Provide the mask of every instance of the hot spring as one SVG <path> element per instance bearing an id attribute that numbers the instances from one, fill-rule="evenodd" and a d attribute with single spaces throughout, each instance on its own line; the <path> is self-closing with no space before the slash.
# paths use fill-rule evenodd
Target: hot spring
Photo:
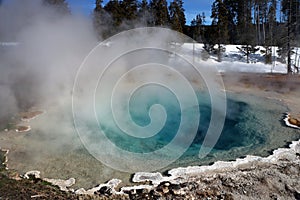
<path id="1" fill-rule="evenodd" d="M 201 165 L 211 163 L 218 160 L 232 160 L 249 154 L 253 155 L 268 156 L 274 149 L 285 146 L 289 142 L 300 138 L 297 130 L 285 127 L 281 122 L 282 114 L 289 109 L 279 101 L 248 94 L 227 93 L 227 111 L 223 130 L 216 144 L 206 157 L 200 159 L 198 155 L 210 122 L 211 114 L 211 102 L 207 92 L 197 91 L 197 97 L 201 103 L 199 105 L 200 116 L 196 135 L 188 149 L 184 152 L 182 156 L 173 163 L 160 170 L 161 171 L 180 166 Z M 1 134 L 1 145 L 11 149 L 9 156 L 9 166 L 23 173 L 30 170 L 41 170 L 43 177 L 58 178 L 76 178 L 77 182 L 75 187 L 91 187 L 114 178 L 119 178 L 128 184 L 130 179 L 130 173 L 120 172 L 104 165 L 93 157 L 84 147 L 72 126 L 67 128 L 60 126 L 61 121 L 71 117 L 71 113 L 67 111 L 70 107 L 66 106 L 65 114 L 59 118 L 54 117 L 56 112 L 62 112 L 50 107 L 45 114 L 31 121 L 32 128 L 30 132 L 13 136 Z M 141 126 L 146 126 L 150 123 L 149 110 L 152 105 L 159 104 L 165 108 L 166 115 L 165 124 L 159 132 L 153 136 L 145 138 L 139 138 L 124 134 L 109 120 L 100 127 L 94 124 L 90 125 L 89 130 L 104 129 L 108 139 L 117 146 L 129 152 L 140 153 L 152 152 L 162 148 L 173 140 L 180 124 L 181 114 L 178 102 L 171 92 L 160 86 L 154 85 L 136 91 L 130 102 L 130 114 L 134 122 Z M 194 106 L 182 111 L 189 113 L 195 111 Z M 110 118 L 109 113 L 106 113 L 105 118 Z M 160 159 L 168 159 L 167 156 Z M 181 144 L 177 143 L 179 149 Z"/>
<path id="2" fill-rule="evenodd" d="M 50 84 L 58 87 L 56 94 L 53 98 L 50 93 L 40 107 L 45 113 L 30 121 L 31 131 L 24 133 L 15 133 L 14 131 L 0 132 L 0 147 L 10 149 L 8 166 L 22 173 L 32 170 L 40 170 L 42 177 L 65 179 L 72 177 L 76 179 L 76 187 L 89 188 L 114 178 L 119 178 L 126 184 L 130 184 L 131 174 L 137 171 L 165 171 L 174 167 L 209 164 L 218 160 L 231 160 L 248 155 L 268 156 L 274 150 L 300 138 L 299 131 L 283 126 L 282 115 L 289 110 L 283 102 L 258 95 L 251 95 L 246 92 L 226 92 L 223 103 L 226 110 L 222 109 L 222 101 L 218 102 L 216 98 L 224 89 L 218 78 L 221 77 L 217 70 L 213 70 L 215 62 L 195 61 L 189 58 L 194 52 L 181 46 L 190 38 L 183 39 L 182 35 L 175 34 L 166 29 L 156 28 L 136 29 L 114 36 L 91 51 L 79 69 L 73 89 L 65 82 L 56 82 Z M 201 154 L 203 148 L 207 154 Z M 57 70 L 53 76 L 57 75 Z"/>

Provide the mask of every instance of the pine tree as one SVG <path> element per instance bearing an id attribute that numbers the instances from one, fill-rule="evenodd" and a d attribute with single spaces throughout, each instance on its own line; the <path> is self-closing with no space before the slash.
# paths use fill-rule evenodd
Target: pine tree
<path id="1" fill-rule="evenodd" d="M 257 43 L 259 45 L 263 45 L 265 44 L 266 34 L 266 28 L 265 26 L 267 19 L 268 8 L 269 0 L 254 0 L 254 14 L 256 27 Z"/>
<path id="2" fill-rule="evenodd" d="M 147 0 L 142 0 L 139 4 L 139 11 L 144 12 L 149 11 L 149 5 Z"/>
<path id="3" fill-rule="evenodd" d="M 172 29 L 177 31 L 179 32 L 183 32 L 185 26 L 186 20 L 184 12 L 185 11 L 183 7 L 183 1 L 181 0 L 173 0 L 170 4 L 169 8 L 170 18 L 170 22 Z"/>
<path id="4" fill-rule="evenodd" d="M 205 22 L 205 15 L 203 12 L 201 16 L 200 14 L 196 15 L 196 19 L 195 17 L 191 22 L 192 32 L 193 33 L 192 36 L 193 39 L 199 42 L 201 42 L 201 39 L 204 33 L 203 26 L 203 25 Z"/>
<path id="5" fill-rule="evenodd" d="M 43 3 L 47 6 L 52 7 L 61 14 L 70 14 L 70 11 L 68 7 L 68 3 L 64 0 L 43 0 Z"/>
<path id="6" fill-rule="evenodd" d="M 272 46 L 276 45 L 275 44 L 275 39 L 276 35 L 275 32 L 277 24 L 276 19 L 277 0 L 269 0 L 268 5 L 268 9 L 265 24 L 265 35 L 264 50 L 261 50 L 265 58 L 265 63 L 268 64 L 272 64 L 272 58 L 273 50 Z"/>
<path id="7" fill-rule="evenodd" d="M 215 0 L 215 1 L 212 6 L 212 16 L 211 14 L 212 21 L 212 25 L 215 30 L 213 37 L 214 37 L 215 43 L 218 47 L 217 46 L 216 52 L 218 56 L 218 60 L 220 63 L 222 54 L 225 50 L 225 47 L 221 44 L 227 44 L 228 42 L 228 12 L 223 1 L 224 0 Z"/>
<path id="8" fill-rule="evenodd" d="M 263 54 L 263 55 L 265 58 L 265 64 L 272 64 L 272 49 L 269 45 L 265 45 L 264 47 L 265 48 L 259 51 Z"/>
<path id="9" fill-rule="evenodd" d="M 137 0 L 124 0 L 120 3 L 122 10 L 123 8 L 122 12 L 124 19 L 131 21 L 131 20 L 135 20 L 137 18 L 138 12 L 138 4 Z"/>
<path id="10" fill-rule="evenodd" d="M 238 1 L 236 6 L 237 6 L 236 24 L 237 28 L 237 43 L 241 44 L 242 45 L 239 49 L 246 57 L 247 63 L 249 63 L 250 55 L 254 53 L 260 49 L 256 47 L 255 26 L 253 25 L 252 20 L 252 9 L 253 3 L 252 5 L 252 0 L 246 0 L 244 1 Z"/>
<path id="11" fill-rule="evenodd" d="M 102 3 L 103 5 L 103 0 L 96 0 L 95 4 L 95 8 L 94 11 L 98 12 L 102 12 L 103 10 Z"/>
<path id="12" fill-rule="evenodd" d="M 270 45 L 274 45 L 275 43 L 275 39 L 276 35 L 275 32 L 277 24 L 276 12 L 277 8 L 277 0 L 271 0 L 271 2 L 269 6 L 268 11 L 267 21 L 268 31 L 266 39 L 266 43 Z"/>
<path id="13" fill-rule="evenodd" d="M 256 45 L 247 44 L 245 45 L 244 45 L 241 47 L 237 47 L 237 49 L 241 51 L 244 55 L 245 57 L 246 55 L 246 59 L 247 63 L 249 63 L 249 59 L 251 54 L 253 54 L 259 50 L 260 48 L 254 46 Z"/>
<path id="14" fill-rule="evenodd" d="M 287 28 L 286 35 L 286 41 L 281 48 L 282 48 L 282 52 L 285 48 L 287 52 L 287 73 L 290 74 L 293 72 L 292 67 L 292 62 L 291 58 L 293 46 L 295 45 L 294 42 L 297 41 L 297 36 L 299 35 L 300 27 L 298 20 L 300 16 L 300 4 L 299 0 L 282 0 L 281 4 L 282 8 L 282 12 L 284 16 L 285 23 Z"/>
<path id="15" fill-rule="evenodd" d="M 123 10 L 121 4 L 118 0 L 111 0 L 104 6 L 104 10 L 111 16 L 113 23 L 112 25 L 116 27 L 120 25 L 121 25 L 122 21 L 123 21 L 124 15 Z"/>
<path id="16" fill-rule="evenodd" d="M 95 6 L 92 17 L 93 17 L 93 22 L 94 28 L 97 34 L 99 39 L 105 38 L 108 37 L 107 30 L 106 31 L 107 24 L 110 22 L 107 20 L 111 19 L 107 16 L 107 14 L 103 8 L 102 3 L 103 5 L 103 0 L 96 0 Z"/>
<path id="17" fill-rule="evenodd" d="M 150 7 L 151 13 L 154 19 L 153 21 L 153 25 L 158 26 L 164 26 L 168 25 L 169 20 L 169 16 L 167 2 L 166 0 L 151 0 L 150 3 Z"/>
<path id="18" fill-rule="evenodd" d="M 232 45 L 233 44 L 237 43 L 237 17 L 239 12 L 238 7 L 238 6 L 240 2 L 239 0 L 224 0 L 224 4 L 228 12 L 228 27 L 229 41 Z"/>
<path id="19" fill-rule="evenodd" d="M 238 43 L 243 44 L 250 43 L 252 44 L 256 41 L 252 41 L 255 39 L 254 33 L 252 31 L 254 27 L 253 28 L 252 19 L 252 4 L 251 0 L 247 0 L 249 1 L 239 1 L 238 4 L 237 22 L 236 21 L 237 27 L 237 37 L 239 38 Z M 250 34 L 248 33 L 251 32 Z"/>
<path id="20" fill-rule="evenodd" d="M 146 26 L 151 24 L 151 19 L 153 18 L 150 12 L 150 7 L 147 0 L 142 0 L 138 5 L 138 17 L 142 23 L 142 24 Z"/>

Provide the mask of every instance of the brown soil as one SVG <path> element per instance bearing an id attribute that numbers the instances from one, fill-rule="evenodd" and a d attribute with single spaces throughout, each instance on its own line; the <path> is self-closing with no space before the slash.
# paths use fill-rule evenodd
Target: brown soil
<path id="1" fill-rule="evenodd" d="M 6 175 L 2 173 L 0 173 L 0 199 L 14 200 L 29 199 L 76 199 L 78 198 L 74 195 L 69 193 L 66 193 L 61 191 L 57 188 L 53 186 L 49 185 L 50 184 L 39 179 L 33 180 L 24 180 L 26 179 L 19 180 L 15 180 L 10 178 Z"/>
<path id="2" fill-rule="evenodd" d="M 223 75 L 222 76 L 226 90 L 237 92 L 244 92 L 270 98 L 275 99 L 282 101 L 289 107 L 291 115 L 295 118 L 300 118 L 300 75 L 271 74 L 242 73 L 232 73 Z"/>
<path id="3" fill-rule="evenodd" d="M 25 179 L 20 179 L 18 173 L 13 170 L 6 170 L 5 157 L 6 152 L 0 149 L 0 199 L 6 200 L 37 199 L 77 199 L 75 195 L 70 194 L 60 191 L 59 189 L 40 179 L 33 179 L 29 180 Z"/>

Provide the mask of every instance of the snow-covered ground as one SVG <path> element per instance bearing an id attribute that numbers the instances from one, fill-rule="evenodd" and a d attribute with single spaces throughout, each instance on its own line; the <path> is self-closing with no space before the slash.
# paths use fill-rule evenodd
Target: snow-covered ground
<path id="1" fill-rule="evenodd" d="M 287 73 L 287 66 L 285 63 L 279 62 L 279 57 L 277 53 L 278 47 L 272 47 L 273 54 L 271 59 L 273 60 L 272 64 L 265 64 L 265 59 L 263 54 L 260 50 L 264 50 L 264 47 L 258 46 L 259 50 L 255 54 L 251 54 L 249 58 L 249 63 L 247 63 L 246 56 L 236 47 L 241 47 L 241 45 L 225 45 L 226 50 L 222 55 L 222 62 L 217 62 L 217 55 L 211 55 L 208 59 L 204 61 L 202 55 L 204 51 L 203 44 L 197 43 L 186 43 L 181 46 L 189 55 L 193 55 L 197 59 L 202 59 L 201 63 L 214 64 L 218 68 L 220 72 L 229 71 L 241 72 L 264 73 Z M 292 63 L 294 63 L 296 59 L 297 53 L 292 56 Z M 294 51 L 298 51 L 295 48 Z"/>
<path id="2" fill-rule="evenodd" d="M 222 55 L 222 62 L 218 62 L 217 55 L 213 54 L 205 57 L 208 59 L 202 59 L 204 58 L 203 54 L 205 51 L 202 43 L 185 43 L 181 46 L 181 50 L 182 50 L 189 55 L 193 55 L 195 59 L 198 59 L 201 63 L 210 65 L 213 64 L 218 68 L 220 72 L 230 71 L 241 72 L 264 73 L 287 73 L 287 64 L 280 61 L 278 53 L 278 47 L 271 47 L 272 51 L 272 64 L 265 64 L 265 58 L 261 50 L 265 50 L 265 48 L 261 46 L 256 47 L 260 49 L 256 53 L 249 56 L 249 63 L 247 63 L 246 56 L 238 49 L 243 45 L 225 45 L 225 51 Z M 299 64 L 300 58 L 300 47 L 292 49 L 295 53 L 291 55 L 292 62 L 292 70 L 294 71 L 293 63 Z M 17 42 L 0 42 L 0 47 L 14 47 L 20 44 Z M 109 41 L 106 45 L 109 47 L 111 44 Z M 181 45 L 177 42 L 178 46 Z"/>

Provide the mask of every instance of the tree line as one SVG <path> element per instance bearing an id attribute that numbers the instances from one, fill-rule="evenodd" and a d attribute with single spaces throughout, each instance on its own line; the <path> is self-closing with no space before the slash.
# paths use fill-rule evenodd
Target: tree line
<path id="1" fill-rule="evenodd" d="M 192 22 L 191 27 L 191 32 L 185 34 L 188 34 L 196 40 L 205 44 L 205 48 L 208 53 L 214 51 L 220 59 L 223 50 L 224 52 L 224 44 L 239 44 L 243 45 L 240 49 L 245 55 L 247 58 L 247 62 L 249 62 L 249 55 L 259 50 L 256 46 L 260 45 L 264 47 L 262 51 L 265 57 L 266 63 L 272 62 L 272 54 L 275 53 L 271 46 L 278 46 L 278 53 L 283 62 L 287 59 L 287 65 L 288 73 L 292 73 L 292 66 L 298 71 L 299 61 L 295 60 L 293 64 L 291 61 L 291 54 L 298 54 L 297 49 L 295 53 L 292 47 L 299 46 L 299 39 L 300 27 L 299 23 L 300 11 L 300 0 L 215 0 L 212 6 L 212 12 L 211 16 L 212 22 L 209 26 L 204 25 L 203 21 L 204 17 L 199 14 Z"/>
<path id="2" fill-rule="evenodd" d="M 294 47 L 299 46 L 300 32 L 300 26 L 299 22 L 300 14 L 300 0 L 215 0 L 211 7 L 211 24 L 205 24 L 206 18 L 205 13 L 200 11 L 191 22 L 191 24 L 186 24 L 185 10 L 183 0 L 173 0 L 168 3 L 166 0 L 110 0 L 104 5 L 103 0 L 95 0 L 95 7 L 92 13 L 93 25 L 100 39 L 106 38 L 121 31 L 137 27 L 152 26 L 168 27 L 174 30 L 188 35 L 196 41 L 204 44 L 204 49 L 207 54 L 217 54 L 220 61 L 226 44 L 237 44 L 242 45 L 239 49 L 245 56 L 249 63 L 249 56 L 259 50 L 257 46 L 263 46 L 262 52 L 265 57 L 266 63 L 271 63 L 274 52 L 272 46 L 277 46 L 280 57 L 282 61 L 287 63 L 287 69 L 288 73 L 297 70 L 299 65 L 300 59 L 291 59 L 292 55 L 300 54 Z M 47 6 L 54 6 L 62 12 L 71 13 L 65 0 L 42 0 Z"/>
<path id="3" fill-rule="evenodd" d="M 94 25 L 99 34 L 104 38 L 123 30 L 129 29 L 138 26 L 158 26 L 169 27 L 176 31 L 181 32 L 189 36 L 198 42 L 204 43 L 204 48 L 207 54 L 217 54 L 220 61 L 226 44 L 238 44 L 242 45 L 239 49 L 245 56 L 249 63 L 249 56 L 259 50 L 258 45 L 265 47 L 260 51 L 264 54 L 266 63 L 272 63 L 272 56 L 275 52 L 271 47 L 276 45 L 282 62 L 287 61 L 288 74 L 299 67 L 299 59 L 292 62 L 291 55 L 299 53 L 294 51 L 292 47 L 299 46 L 299 39 L 300 27 L 299 23 L 300 13 L 300 0 L 215 0 L 212 5 L 211 10 L 211 24 L 207 25 L 205 22 L 206 17 L 204 12 L 199 12 L 192 21 L 190 25 L 186 24 L 184 5 L 183 0 L 174 0 L 169 3 L 165 0 L 144 0 L 140 1 L 136 0 L 112 0 L 103 6 L 103 0 L 96 0 L 96 5 L 93 13 Z"/>
<path id="4" fill-rule="evenodd" d="M 96 0 L 96 5 L 93 14 L 94 25 L 99 34 L 101 38 L 105 38 L 110 36 L 120 31 L 140 26 L 155 26 L 168 27 L 179 32 L 185 33 L 186 20 L 182 0 L 174 0 L 169 3 L 165 0 L 140 0 L 142 1 L 134 0 L 112 0 L 108 1 L 104 6 L 103 4 L 103 0 Z"/>

